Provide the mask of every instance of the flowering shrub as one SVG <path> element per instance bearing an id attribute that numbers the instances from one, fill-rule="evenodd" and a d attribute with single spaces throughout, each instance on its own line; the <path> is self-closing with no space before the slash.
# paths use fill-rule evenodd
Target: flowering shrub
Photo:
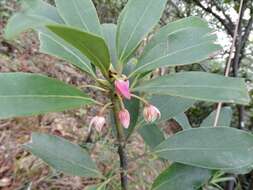
<path id="1" fill-rule="evenodd" d="M 137 52 L 144 45 L 143 40 L 154 28 L 161 16 L 167 0 L 129 0 L 119 17 L 117 25 L 110 23 L 100 24 L 95 8 L 91 0 L 55 0 L 56 7 L 52 6 L 41 0 L 25 0 L 22 7 L 22 11 L 12 16 L 5 29 L 5 37 L 10 40 L 28 29 L 33 29 L 38 32 L 40 43 L 40 51 L 67 61 L 75 66 L 95 80 L 95 84 L 88 86 L 101 91 L 108 101 L 102 103 L 90 97 L 76 87 L 65 84 L 57 80 L 37 74 L 21 73 L 0 73 L 0 118 L 41 114 L 75 108 L 85 105 L 97 105 L 101 106 L 99 113 L 90 121 L 89 132 L 94 128 L 99 134 L 106 124 L 115 129 L 120 163 L 120 175 L 122 189 L 128 189 L 128 162 L 126 148 L 127 141 L 133 133 L 139 132 L 157 159 L 168 160 L 173 162 L 155 181 L 152 188 L 158 190 L 183 189 L 198 189 L 210 179 L 213 170 L 219 170 L 223 172 L 242 173 L 249 171 L 253 164 L 253 136 L 243 131 L 231 128 L 223 122 L 219 122 L 219 127 L 214 128 L 211 119 L 198 128 L 193 129 L 186 123 L 180 121 L 187 119 L 183 113 L 197 101 L 221 102 L 243 104 L 249 104 L 249 96 L 243 79 L 236 79 L 199 71 L 181 72 L 172 72 L 165 76 L 150 77 L 153 70 L 163 67 L 171 67 L 194 64 L 207 59 L 220 50 L 220 46 L 215 44 L 216 36 L 205 21 L 197 17 L 190 17 L 173 22 L 163 27 L 154 34 L 143 49 Z M 55 169 L 71 175 L 100 179 L 101 183 L 97 184 L 96 189 L 106 188 L 111 179 L 100 172 L 86 150 L 75 144 L 56 136 L 37 133 L 33 133 L 31 142 L 26 144 L 25 148 Z M 160 122 L 174 118 L 181 124 L 183 130 L 173 136 L 166 139 L 161 131 L 157 126 Z M 104 114 L 106 110 L 111 110 L 113 121 L 107 121 Z"/>

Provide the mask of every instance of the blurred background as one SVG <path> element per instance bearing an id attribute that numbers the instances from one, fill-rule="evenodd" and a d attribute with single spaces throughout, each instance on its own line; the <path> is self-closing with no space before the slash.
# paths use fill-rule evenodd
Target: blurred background
<path id="1" fill-rule="evenodd" d="M 83 141 L 87 134 L 87 124 L 91 117 L 96 114 L 96 108 L 90 108 L 86 109 L 82 108 L 61 113 L 52 113 L 41 116 L 0 120 L 0 189 L 6 190 L 27 189 L 42 189 L 83 190 L 88 185 L 96 183 L 90 179 L 84 179 L 77 177 L 69 177 L 51 170 L 41 161 L 22 149 L 21 145 L 30 139 L 31 131 L 41 131 L 62 136 L 66 138 L 79 143 Z M 24 72 L 41 73 L 78 86 L 88 83 L 93 83 L 87 77 L 65 62 L 38 52 L 38 42 L 37 35 L 31 31 L 23 34 L 14 41 L 6 41 L 3 37 L 3 29 L 11 15 L 20 9 L 20 0 L 0 0 L 0 72 Z M 236 22 L 238 18 L 239 0 L 168 0 L 168 4 L 159 24 L 155 30 L 174 20 L 194 15 L 199 16 L 207 20 L 218 36 L 218 41 L 223 47 L 223 51 L 200 64 L 176 68 L 180 70 L 202 70 L 215 73 L 223 74 L 229 53 Z M 244 0 L 242 11 L 243 13 L 240 18 L 239 31 L 232 64 L 231 77 L 245 77 L 252 98 L 253 78 L 253 0 Z M 128 149 L 129 157 L 136 161 L 130 163 L 130 172 L 129 177 L 131 185 L 130 190 L 148 190 L 153 180 L 165 167 L 162 163 L 149 157 L 144 157 L 140 159 L 134 159 L 149 150 L 144 144 L 142 138 L 136 134 L 128 146 L 135 146 L 134 150 Z M 114 143 L 106 131 L 102 136 L 95 136 L 93 140 L 97 143 L 91 144 L 89 148 L 92 149 L 92 155 L 97 161 L 101 170 L 107 172 L 116 167 L 110 161 L 117 159 L 116 147 L 110 146 Z M 128 0 L 93 0 L 98 12 L 101 23 L 116 23 L 119 14 Z M 253 131 L 253 101 L 248 107 L 232 106 L 233 114 L 231 126 L 249 131 Z M 215 104 L 199 102 L 186 113 L 192 127 L 196 127 L 216 108 Z M 242 176 L 234 176 L 237 182 L 220 182 L 221 189 L 253 190 L 253 173 Z M 171 120 L 161 125 L 165 132 L 170 135 L 181 129 L 176 121 Z M 101 96 L 98 92 L 90 90 L 89 93 L 97 97 Z M 111 189 L 119 189 L 119 183 L 111 184 Z M 204 189 L 216 189 L 209 184 Z M 163 68 L 162 72 L 171 72 L 167 69 Z M 54 0 L 48 0 L 53 6 Z"/>

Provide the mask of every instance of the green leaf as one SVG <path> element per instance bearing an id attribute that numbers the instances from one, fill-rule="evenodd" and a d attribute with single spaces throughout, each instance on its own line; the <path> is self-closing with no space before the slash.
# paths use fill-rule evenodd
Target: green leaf
<path id="1" fill-rule="evenodd" d="M 117 26 L 114 24 L 103 24 L 102 27 L 104 35 L 105 40 L 108 45 L 110 52 L 111 61 L 114 67 L 116 68 L 117 63 L 118 59 L 117 57 L 116 42 L 116 38 Z"/>
<path id="2" fill-rule="evenodd" d="M 154 47 L 150 50 L 144 52 L 140 58 L 136 69 L 134 73 L 146 72 L 160 67 L 169 66 L 174 66 L 191 64 L 200 62 L 206 59 L 212 55 L 220 49 L 219 45 L 213 44 L 217 37 L 213 34 L 209 34 L 210 30 L 209 28 L 186 28 L 181 30 L 180 30 L 170 34 L 160 43 L 159 43 Z"/>
<path id="3" fill-rule="evenodd" d="M 220 75 L 202 72 L 183 72 L 169 75 L 156 78 L 156 79 L 145 82 L 139 86 L 134 89 L 134 91 L 143 92 L 154 94 L 163 95 L 177 96 L 178 97 L 196 100 L 200 100 L 212 102 L 223 102 L 243 104 L 247 105 L 250 101 L 247 89 L 244 80 L 242 79 L 225 77 Z"/>
<path id="4" fill-rule="evenodd" d="M 124 102 L 125 108 L 129 111 L 131 120 L 130 119 L 130 124 L 128 129 L 125 129 L 125 132 L 126 136 L 130 136 L 133 132 L 136 126 L 139 116 L 140 105 L 140 101 L 137 99 L 132 99 L 130 100 L 125 100 Z"/>
<path id="5" fill-rule="evenodd" d="M 69 62 L 80 69 L 90 74 L 94 77 L 96 76 L 93 71 L 88 59 L 78 50 L 53 33 L 45 29 L 39 29 L 38 32 L 39 32 L 40 48 L 40 52 L 48 54 L 59 58 L 65 60 Z"/>
<path id="6" fill-rule="evenodd" d="M 232 128 L 224 127 L 217 127 L 215 128 L 200 128 L 184 130 L 169 138 L 156 147 L 154 152 L 160 157 L 168 160 L 185 164 L 198 167 L 216 170 L 222 170 L 228 172 L 234 170 L 239 170 L 247 166 L 253 166 L 253 159 L 252 161 L 253 153 L 253 137 L 251 134 L 244 131 Z"/>
<path id="7" fill-rule="evenodd" d="M 194 100 L 184 99 L 182 98 L 165 95 L 163 95 L 165 96 L 155 95 L 151 97 L 150 102 L 150 103 L 154 105 L 158 108 L 161 113 L 161 119 L 158 121 L 162 121 L 171 119 L 181 113 L 185 111 L 192 106 L 195 102 Z"/>
<path id="8" fill-rule="evenodd" d="M 142 126 L 144 127 L 139 128 L 138 132 L 142 137 L 145 143 L 152 149 L 156 147 L 158 145 L 165 140 L 163 132 L 158 127 L 156 124 L 151 124 L 147 125 Z"/>
<path id="9" fill-rule="evenodd" d="M 82 52 L 86 57 L 90 59 L 91 62 L 99 68 L 104 75 L 107 75 L 110 64 L 110 57 L 109 50 L 103 38 L 100 37 L 93 34 L 89 33 L 73 28 L 68 27 L 61 25 L 48 25 L 49 30 L 50 30 L 70 44 Z"/>
<path id="10" fill-rule="evenodd" d="M 101 33 L 101 29 L 98 17 L 96 11 L 96 9 L 91 0 L 55 0 L 56 5 L 57 9 L 62 17 L 66 24 L 86 31 L 92 33 L 96 34 L 100 36 L 102 35 Z"/>
<path id="11" fill-rule="evenodd" d="M 160 31 L 158 31 L 146 46 L 144 51 L 147 52 L 156 46 L 156 45 L 161 43 L 167 40 L 168 36 L 174 33 L 181 31 L 183 31 L 189 28 L 207 29 L 206 31 L 207 33 L 211 31 L 208 28 L 208 23 L 204 20 L 200 18 L 195 16 L 190 16 L 192 17 L 189 17 L 177 20 L 178 21 L 171 22 L 160 29 Z"/>
<path id="12" fill-rule="evenodd" d="M 120 15 L 118 22 L 117 37 L 117 44 L 118 56 L 122 63 L 128 62 L 127 60 L 135 50 L 143 39 L 153 28 L 158 22 L 161 16 L 166 4 L 167 0 L 130 0 Z"/>
<path id="13" fill-rule="evenodd" d="M 9 40 L 13 39 L 19 35 L 21 33 L 29 29 L 32 29 L 52 23 L 63 23 L 62 19 L 60 17 L 57 12 L 56 8 L 45 2 L 40 0 L 23 0 L 23 5 L 22 12 L 15 14 L 9 20 L 5 29 L 4 33 L 4 37 Z"/>
<path id="14" fill-rule="evenodd" d="M 36 156 L 42 159 L 46 163 L 55 169 L 63 172 L 67 174 L 75 176 L 88 177 L 102 177 L 95 164 L 85 150 L 79 146 L 59 137 L 45 134 L 37 133 L 33 133 L 32 136 L 31 142 L 25 144 L 25 148 L 27 149 Z"/>
<path id="15" fill-rule="evenodd" d="M 190 166 L 177 163 L 174 163 L 161 173 L 155 180 L 152 186 L 152 190 L 197 190 L 203 185 L 208 182 L 212 175 L 212 171 L 206 169 L 195 167 Z"/>
<path id="16" fill-rule="evenodd" d="M 232 111 L 231 107 L 223 107 L 221 110 L 221 111 L 218 123 L 217 125 L 220 126 L 229 126 L 231 125 L 232 117 L 233 112 Z M 214 111 L 201 123 L 200 127 L 212 127 L 214 124 L 215 119 L 217 111 L 216 109 L 215 111 Z"/>
<path id="17" fill-rule="evenodd" d="M 185 129 L 184 130 L 192 128 L 187 117 L 184 113 L 182 113 L 174 117 L 174 120 L 183 128 L 181 129 Z"/>
<path id="18" fill-rule="evenodd" d="M 34 74 L 22 73 L 1 73 L 0 76 L 0 118 L 8 118 L 18 116 L 34 115 L 39 114 L 50 112 L 62 111 L 68 109 L 76 108 L 85 105 L 90 104 L 95 102 L 83 93 L 83 92 L 76 88 L 54 79 L 49 78 L 44 76 Z"/>
<path id="19" fill-rule="evenodd" d="M 6 30 L 6 38 L 11 39 L 15 37 L 20 33 L 29 29 L 35 29 L 38 31 L 40 40 L 40 52 L 48 54 L 63 59 L 69 62 L 86 72 L 94 76 L 95 76 L 91 68 L 91 66 L 87 58 L 83 56 L 80 52 L 60 38 L 51 32 L 42 27 L 45 25 L 52 23 L 64 23 L 60 17 L 57 12 L 56 8 L 48 4 L 43 1 L 37 0 L 24 0 L 23 3 L 23 7 L 22 12 L 18 13 L 11 18 L 7 25 Z"/>

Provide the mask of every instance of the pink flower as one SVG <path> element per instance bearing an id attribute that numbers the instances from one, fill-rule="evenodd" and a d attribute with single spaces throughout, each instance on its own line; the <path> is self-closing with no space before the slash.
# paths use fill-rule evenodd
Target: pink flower
<path id="1" fill-rule="evenodd" d="M 129 110 L 123 109 L 118 113 L 118 116 L 119 120 L 123 127 L 127 129 L 129 127 L 130 123 L 130 115 L 128 111 Z"/>
<path id="2" fill-rule="evenodd" d="M 125 80 L 116 80 L 115 83 L 115 88 L 117 93 L 125 98 L 129 100 L 131 99 L 131 94 L 129 88 L 129 80 L 123 81 Z"/>
<path id="3" fill-rule="evenodd" d="M 151 105 L 148 105 L 144 107 L 143 114 L 144 118 L 147 123 L 151 123 L 158 119 L 160 119 L 161 115 L 160 111 L 155 106 Z"/>
<path id="4" fill-rule="evenodd" d="M 101 116 L 96 116 L 92 118 L 89 125 L 89 132 L 91 129 L 91 127 L 95 127 L 95 129 L 99 132 L 101 132 L 106 122 L 105 118 Z"/>

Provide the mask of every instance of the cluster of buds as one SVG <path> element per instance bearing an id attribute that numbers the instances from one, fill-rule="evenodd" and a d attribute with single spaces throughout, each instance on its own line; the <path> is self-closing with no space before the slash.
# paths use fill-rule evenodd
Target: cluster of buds
<path id="1" fill-rule="evenodd" d="M 129 87 L 129 80 L 117 79 L 114 83 L 116 92 L 119 96 L 128 100 L 130 100 L 132 96 L 137 97 L 137 96 L 131 94 Z M 148 123 L 152 123 L 158 119 L 160 119 L 161 115 L 160 111 L 155 106 L 148 104 L 144 101 L 145 105 L 144 109 L 143 110 L 143 114 L 144 120 Z M 122 107 L 118 114 L 118 119 L 122 126 L 127 129 L 129 127 L 130 123 L 130 115 L 127 109 L 125 109 L 123 104 L 120 106 Z M 90 123 L 89 128 L 94 127 L 99 132 L 101 132 L 106 122 L 105 117 L 101 116 L 101 114 L 98 116 L 93 117 Z"/>
<path id="2" fill-rule="evenodd" d="M 144 107 L 143 114 L 144 120 L 148 123 L 152 123 L 158 119 L 160 119 L 161 115 L 160 111 L 155 106 L 148 104 Z M 116 79 L 115 84 L 116 93 L 122 97 L 128 99 L 128 100 L 131 99 L 131 93 L 129 87 L 129 81 L 127 80 L 117 80 Z M 118 116 L 121 123 L 125 128 L 128 128 L 130 123 L 130 115 L 128 111 L 124 108 L 120 111 Z M 146 105 L 146 102 L 145 103 Z"/>

